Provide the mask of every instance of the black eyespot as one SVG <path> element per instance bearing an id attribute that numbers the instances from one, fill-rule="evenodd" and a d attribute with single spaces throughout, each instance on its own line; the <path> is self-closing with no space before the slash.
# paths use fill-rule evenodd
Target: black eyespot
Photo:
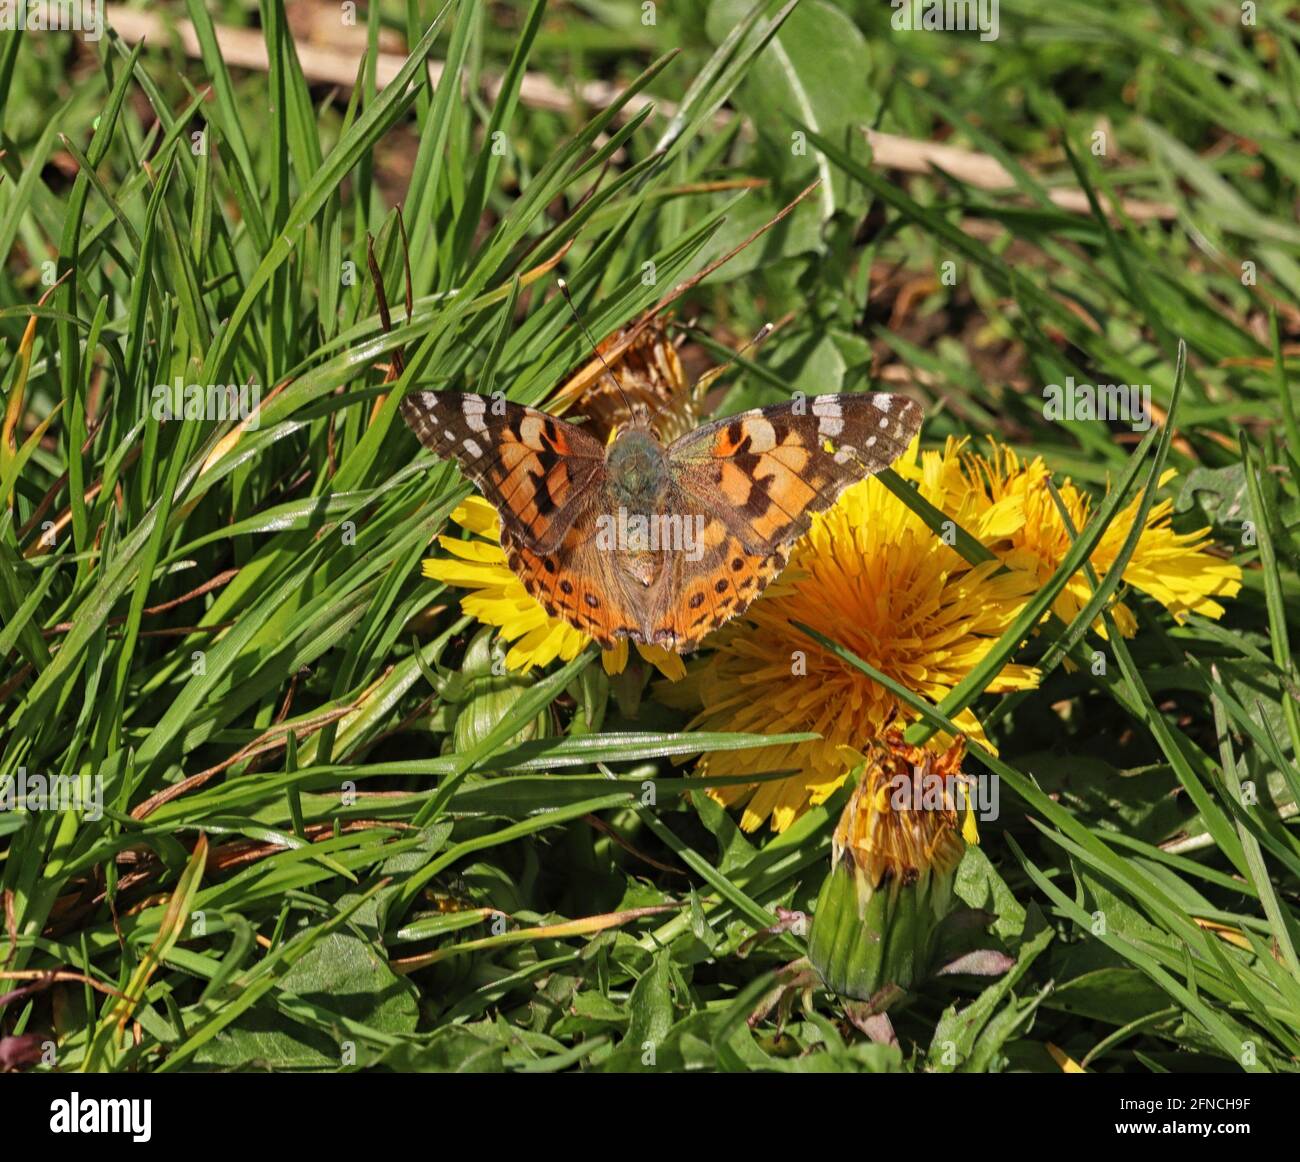
<path id="1" fill-rule="evenodd" d="M 560 585 L 561 591 L 566 595 L 571 595 L 573 592 L 573 586 L 568 580 L 561 580 Z"/>
<path id="2" fill-rule="evenodd" d="M 729 587 L 729 582 L 725 580 L 719 580 L 715 586 L 715 591 L 720 594 L 721 594 L 727 591 Z"/>
<path id="3" fill-rule="evenodd" d="M 592 608 L 599 608 L 600 602 L 598 598 L 592 593 L 588 592 L 584 594 L 584 599 L 587 605 Z"/>
<path id="4" fill-rule="evenodd" d="M 739 571 L 743 569 L 744 565 L 744 560 L 740 557 L 736 557 L 731 563 L 732 571 Z"/>
<path id="5" fill-rule="evenodd" d="M 552 558 L 542 558 L 542 563 L 544 568 L 547 573 L 554 574 L 557 568 L 556 564 Z"/>
<path id="6" fill-rule="evenodd" d="M 689 608 L 696 609 L 700 607 L 704 601 L 706 595 L 702 592 L 698 592 L 689 599 Z"/>

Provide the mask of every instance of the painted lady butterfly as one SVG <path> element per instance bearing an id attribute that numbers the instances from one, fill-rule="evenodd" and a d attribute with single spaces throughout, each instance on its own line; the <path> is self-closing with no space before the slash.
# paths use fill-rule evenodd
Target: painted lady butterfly
<path id="1" fill-rule="evenodd" d="M 529 593 L 553 616 L 561 617 L 609 649 L 619 636 L 689 654 L 706 635 L 743 611 L 784 567 L 792 544 L 847 486 L 887 467 L 902 454 L 921 425 L 922 409 L 906 397 L 886 394 L 825 395 L 737 414 L 691 431 L 665 446 L 655 434 L 643 407 L 606 447 L 584 429 L 537 410 L 483 395 L 424 391 L 404 397 L 401 410 L 420 441 L 439 456 L 451 455 L 501 516 L 501 545 Z"/>

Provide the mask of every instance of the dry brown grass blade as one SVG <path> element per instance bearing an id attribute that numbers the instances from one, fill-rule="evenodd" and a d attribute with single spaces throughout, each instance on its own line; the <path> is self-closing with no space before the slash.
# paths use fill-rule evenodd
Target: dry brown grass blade
<path id="1" fill-rule="evenodd" d="M 591 935 L 642 918 L 680 910 L 687 904 L 680 903 L 627 909 L 553 924 L 518 929 L 498 935 L 454 945 L 416 956 L 389 961 L 389 965 L 396 974 L 405 975 L 455 955 L 476 950 L 529 941 Z"/>
<path id="2" fill-rule="evenodd" d="M 940 170 L 978 189 L 1015 191 L 1015 179 L 999 160 L 987 154 L 942 143 L 918 140 L 867 128 L 864 132 L 872 148 L 874 166 L 921 174 Z M 1178 215 L 1175 206 L 1123 198 L 1121 205 L 1125 213 L 1136 221 L 1157 220 L 1173 220 Z M 1087 216 L 1092 212 L 1085 191 L 1073 188 L 1049 189 L 1048 196 L 1053 204 L 1066 211 Z M 1101 206 L 1113 215 L 1113 207 L 1102 197 Z"/>
<path id="3" fill-rule="evenodd" d="M 1014 189 L 1014 181 L 996 157 L 944 144 L 914 139 L 867 129 L 878 166 L 928 174 L 936 165 L 967 183 L 985 189 Z M 620 98 L 621 87 L 602 81 L 586 82 L 572 92 L 539 73 L 525 73 L 520 83 L 520 100 L 528 107 L 570 113 L 580 108 L 606 108 Z M 356 83 L 359 62 L 365 50 L 366 35 L 361 29 L 352 44 L 323 45 L 296 40 L 294 45 L 306 79 L 350 89 Z M 188 57 L 201 57 L 197 37 L 189 21 L 169 19 L 157 13 L 128 10 L 118 5 L 108 5 L 108 21 L 128 44 L 144 39 L 165 43 L 175 35 Z M 258 31 L 218 25 L 215 32 L 226 64 L 265 72 L 269 66 L 264 38 Z M 1177 213 L 1171 205 L 1124 199 L 1123 210 L 1134 220 L 1173 220 Z M 1048 192 L 1052 202 L 1070 213 L 1091 214 L 1086 194 L 1079 189 L 1060 189 Z M 395 77 L 405 60 L 400 53 L 379 51 L 375 64 L 376 83 L 381 89 Z M 490 101 L 500 92 L 502 77 L 485 73 L 482 87 Z M 622 116 L 632 116 L 653 102 L 638 94 L 626 103 Z M 677 112 L 672 103 L 654 100 L 655 109 L 666 118 Z M 430 61 L 430 82 L 436 86 L 442 75 L 443 65 Z M 724 122 L 731 115 L 724 109 L 717 117 Z"/>

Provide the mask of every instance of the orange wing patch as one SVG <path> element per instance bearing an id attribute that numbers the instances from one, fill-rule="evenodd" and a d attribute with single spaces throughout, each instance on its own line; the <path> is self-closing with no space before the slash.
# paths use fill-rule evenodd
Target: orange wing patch
<path id="1" fill-rule="evenodd" d="M 809 526 L 813 515 L 831 506 L 845 487 L 886 467 L 901 455 L 920 426 L 922 410 L 906 397 L 878 394 L 816 396 L 804 401 L 802 411 L 789 404 L 753 410 L 702 428 L 675 443 L 668 452 L 679 482 L 692 501 L 710 507 L 753 555 L 764 559 L 780 548 L 787 549 Z"/>
<path id="2" fill-rule="evenodd" d="M 611 555 L 598 549 L 594 537 L 581 523 L 569 529 L 557 550 L 550 554 L 539 554 L 516 540 L 503 522 L 501 540 L 511 567 L 523 582 L 530 595 L 539 602 L 550 616 L 561 618 L 589 635 L 604 649 L 612 648 L 619 637 L 637 637 L 641 621 L 639 615 L 625 596 L 622 585 L 611 569 Z"/>
<path id="3" fill-rule="evenodd" d="M 770 581 L 784 570 L 788 554 L 782 547 L 764 555 L 752 553 L 719 520 L 706 525 L 704 555 L 695 563 L 683 556 L 674 570 L 666 570 L 666 579 L 657 592 L 652 619 L 655 643 L 683 654 L 692 652 L 707 635 L 748 608 Z"/>
<path id="4" fill-rule="evenodd" d="M 600 479 L 604 469 L 604 448 L 581 429 L 534 409 L 474 394 L 443 392 L 416 392 L 402 399 L 403 414 L 423 444 L 439 456 L 452 456 L 501 516 L 503 528 L 510 528 L 516 539 L 543 554 L 554 553 L 586 502 L 591 485 Z"/>

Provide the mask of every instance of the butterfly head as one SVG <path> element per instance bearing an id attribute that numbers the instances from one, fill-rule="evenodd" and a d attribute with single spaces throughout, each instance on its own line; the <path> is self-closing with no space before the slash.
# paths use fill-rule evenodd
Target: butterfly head
<path id="1" fill-rule="evenodd" d="M 650 407 L 645 401 L 636 400 L 630 402 L 630 419 L 626 430 L 642 432 L 652 436 L 658 443 L 658 437 L 652 425 L 653 416 Z"/>

